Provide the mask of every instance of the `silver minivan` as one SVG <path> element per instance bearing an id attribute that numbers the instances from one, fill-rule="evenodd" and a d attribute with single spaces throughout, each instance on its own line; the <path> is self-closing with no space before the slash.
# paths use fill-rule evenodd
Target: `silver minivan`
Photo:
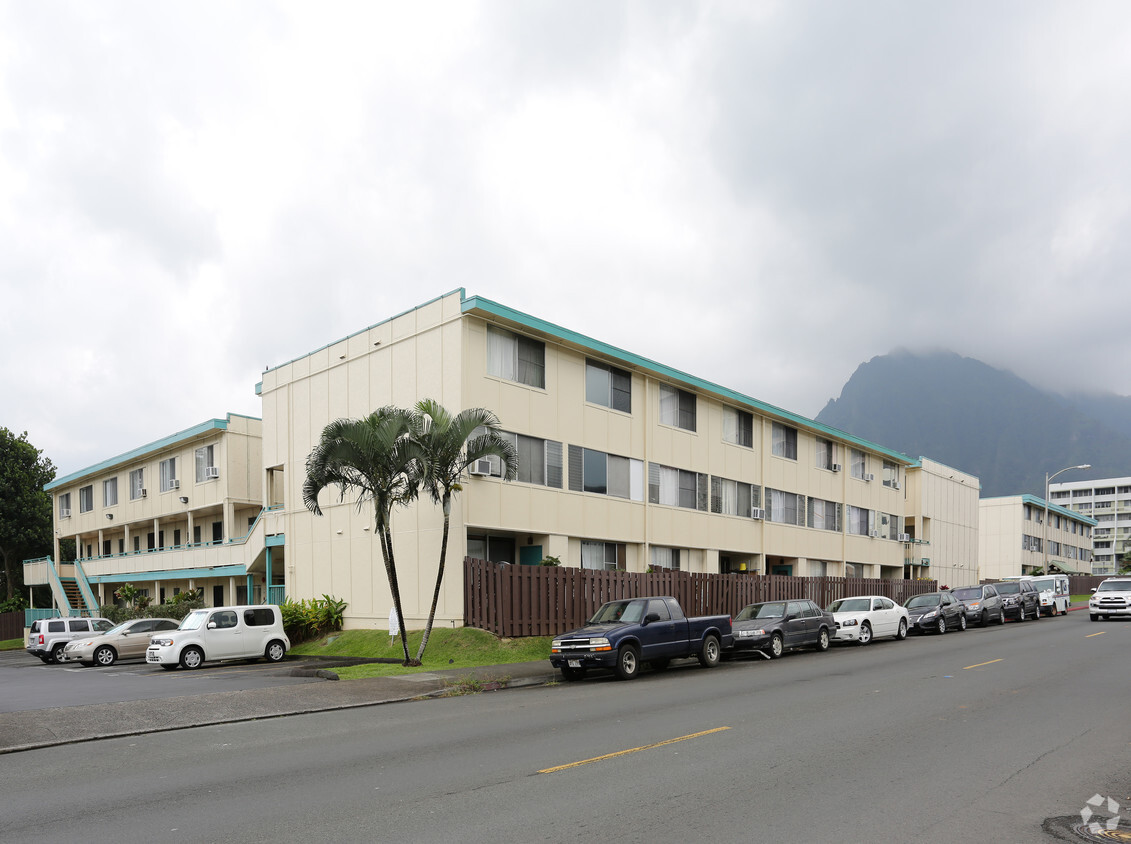
<path id="1" fill-rule="evenodd" d="M 199 668 L 204 662 L 232 659 L 265 658 L 273 662 L 282 661 L 290 647 L 290 642 L 284 631 L 280 608 L 274 605 L 255 605 L 206 608 L 193 611 L 186 616 L 177 631 L 153 636 L 146 651 L 146 662 L 170 670 L 180 666 L 189 669 Z"/>

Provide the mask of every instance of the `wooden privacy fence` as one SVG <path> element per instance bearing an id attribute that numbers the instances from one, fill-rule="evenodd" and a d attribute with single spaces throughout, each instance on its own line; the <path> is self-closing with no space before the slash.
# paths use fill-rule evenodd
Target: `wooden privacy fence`
<path id="1" fill-rule="evenodd" d="M 19 638 L 23 638 L 24 634 L 24 615 L 23 611 L 10 612 L 0 613 L 0 641 Z"/>
<path id="2" fill-rule="evenodd" d="M 913 595 L 936 590 L 936 580 L 901 580 L 831 577 L 797 577 L 776 575 L 712 574 L 669 571 L 642 573 L 585 570 L 567 567 L 517 566 L 464 558 L 464 624 L 507 637 L 555 635 L 583 625 L 605 601 L 652 595 L 669 595 L 675 597 L 689 616 L 724 614 L 734 615 L 747 604 L 768 600 L 810 598 L 823 607 L 839 598 L 865 594 L 885 595 L 900 603 Z"/>

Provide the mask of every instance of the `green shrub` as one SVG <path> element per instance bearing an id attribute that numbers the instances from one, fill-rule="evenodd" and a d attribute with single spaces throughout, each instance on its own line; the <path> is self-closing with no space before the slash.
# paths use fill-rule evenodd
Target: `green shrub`
<path id="1" fill-rule="evenodd" d="M 348 603 L 325 594 L 319 599 L 304 599 L 298 602 L 288 598 L 280 606 L 285 631 L 293 644 L 309 640 L 341 629 L 345 610 Z"/>

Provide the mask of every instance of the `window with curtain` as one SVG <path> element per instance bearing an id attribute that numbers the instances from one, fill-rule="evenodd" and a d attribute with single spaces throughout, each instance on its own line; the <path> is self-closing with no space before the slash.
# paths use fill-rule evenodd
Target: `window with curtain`
<path id="1" fill-rule="evenodd" d="M 727 515 L 736 515 L 750 518 L 753 507 L 760 507 L 760 487 L 746 483 L 729 479 L 711 476 L 711 512 Z"/>
<path id="2" fill-rule="evenodd" d="M 586 401 L 631 414 L 631 376 L 628 372 L 615 367 L 587 359 L 586 364 Z"/>
<path id="3" fill-rule="evenodd" d="M 794 460 L 797 460 L 797 430 L 789 426 L 775 422 L 772 426 L 772 453 L 776 456 Z"/>
<path id="4" fill-rule="evenodd" d="M 753 447 L 753 417 L 751 413 L 733 408 L 724 407 L 722 420 L 723 424 L 723 440 L 727 442 L 749 448 Z"/>
<path id="5" fill-rule="evenodd" d="M 649 501 L 653 503 L 707 511 L 709 507 L 709 476 L 665 466 L 659 464 L 649 463 L 648 489 Z"/>
<path id="6" fill-rule="evenodd" d="M 777 523 L 805 526 L 805 496 L 794 493 L 767 488 L 765 492 L 766 510 L 766 520 Z"/>
<path id="7" fill-rule="evenodd" d="M 691 431 L 696 431 L 696 395 L 665 384 L 660 384 L 660 420 L 661 424 L 677 427 Z"/>
<path id="8" fill-rule="evenodd" d="M 215 467 L 214 458 L 214 445 L 207 445 L 195 450 L 194 454 L 195 476 L 195 481 L 199 483 L 208 480 L 208 469 Z"/>
<path id="9" fill-rule="evenodd" d="M 667 547 L 651 546 L 650 552 L 650 564 L 652 568 L 657 569 L 680 570 L 680 549 Z"/>
<path id="10" fill-rule="evenodd" d="M 626 567 L 626 545 L 622 543 L 595 541 L 582 541 L 582 568 L 592 570 L 624 571 Z"/>
<path id="11" fill-rule="evenodd" d="M 117 484 L 117 476 L 103 481 L 103 490 L 104 506 L 112 506 L 117 505 L 118 501 Z"/>
<path id="12" fill-rule="evenodd" d="M 841 528 L 841 512 L 840 505 L 836 502 L 814 498 L 809 498 L 808 503 L 808 524 L 810 528 L 839 532 Z"/>
<path id="13" fill-rule="evenodd" d="M 80 514 L 90 512 L 93 508 L 93 486 L 87 486 L 79 489 Z"/>
<path id="14" fill-rule="evenodd" d="M 487 374 L 538 388 L 545 389 L 545 344 L 539 341 L 488 325 L 487 334 Z"/>
<path id="15" fill-rule="evenodd" d="M 851 476 L 854 478 L 863 479 L 866 472 L 866 456 L 863 451 L 855 449 L 850 449 L 851 469 Z"/>
<path id="16" fill-rule="evenodd" d="M 172 457 L 160 462 L 159 467 L 160 490 L 163 492 L 173 489 L 173 481 L 176 480 L 176 458 Z"/>
<path id="17" fill-rule="evenodd" d="M 559 442 L 521 435 L 512 432 L 498 431 L 499 436 L 509 441 L 515 449 L 518 458 L 517 481 L 561 489 L 563 472 L 562 459 L 562 444 Z M 491 475 L 502 477 L 502 462 L 499 457 L 492 455 L 487 458 L 491 466 Z M 481 436 L 486 430 L 482 428 L 477 428 L 472 437 Z"/>
<path id="18" fill-rule="evenodd" d="M 883 485 L 890 488 L 895 488 L 899 481 L 899 468 L 896 463 L 884 460 L 883 463 Z"/>
<path id="19" fill-rule="evenodd" d="M 144 469 L 140 468 L 129 472 L 130 494 L 131 501 L 141 498 L 144 490 Z"/>
<path id="20" fill-rule="evenodd" d="M 873 518 L 872 511 L 867 509 L 849 505 L 848 508 L 848 519 L 847 532 L 851 534 L 861 535 L 865 536 L 869 535 L 871 522 Z"/>
<path id="21" fill-rule="evenodd" d="M 820 438 L 816 438 L 816 467 L 822 469 L 831 469 L 837 462 L 836 444 L 826 439 Z"/>

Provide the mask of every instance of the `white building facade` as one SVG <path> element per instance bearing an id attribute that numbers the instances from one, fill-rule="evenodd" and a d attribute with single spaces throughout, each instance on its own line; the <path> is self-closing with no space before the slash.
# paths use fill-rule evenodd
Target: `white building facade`
<path id="1" fill-rule="evenodd" d="M 1131 476 L 1050 484 L 1049 500 L 1054 503 L 1095 520 L 1094 538 L 1094 557 L 1092 573 L 1098 575 L 1114 574 L 1120 570 L 1123 556 L 1131 550 Z"/>
<path id="2" fill-rule="evenodd" d="M 1049 567 L 1065 573 L 1092 574 L 1092 546 L 1095 520 L 1035 496 L 1025 495 L 989 498 L 980 500 L 979 527 L 979 559 L 981 579 L 998 580 L 1006 577 L 1026 575 L 1043 569 L 1047 560 Z M 1046 508 L 1049 518 L 1045 522 Z"/>

